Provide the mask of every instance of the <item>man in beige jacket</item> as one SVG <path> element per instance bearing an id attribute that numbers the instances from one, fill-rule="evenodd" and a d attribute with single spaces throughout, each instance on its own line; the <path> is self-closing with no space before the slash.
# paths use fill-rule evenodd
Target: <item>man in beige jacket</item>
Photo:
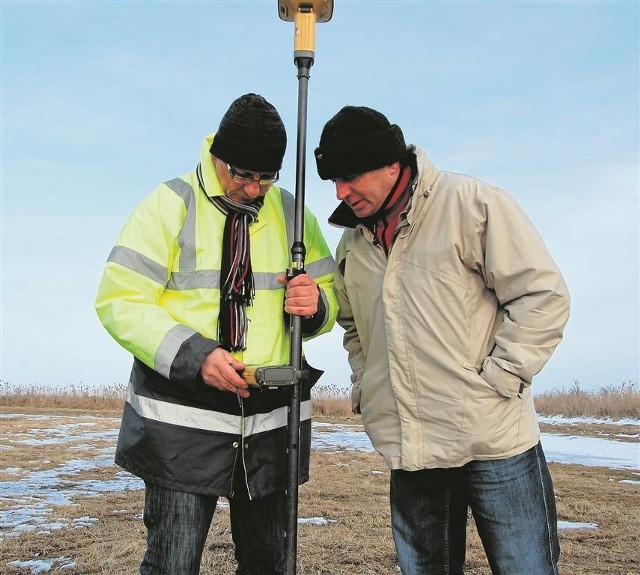
<path id="1" fill-rule="evenodd" d="M 334 181 L 339 205 L 328 221 L 345 229 L 337 250 L 335 283 L 340 307 L 338 321 L 345 330 L 344 343 L 352 370 L 354 411 L 360 412 L 371 441 L 391 469 L 390 490 L 392 530 L 403 575 L 463 574 L 467 511 L 470 507 L 494 575 L 557 575 L 559 550 L 553 486 L 541 444 L 531 389 L 532 377 L 542 369 L 561 339 L 569 313 L 569 295 L 563 277 L 530 219 L 507 192 L 467 176 L 438 170 L 422 149 L 406 145 L 401 129 L 372 108 L 347 106 L 326 123 L 315 155 L 319 176 Z"/>

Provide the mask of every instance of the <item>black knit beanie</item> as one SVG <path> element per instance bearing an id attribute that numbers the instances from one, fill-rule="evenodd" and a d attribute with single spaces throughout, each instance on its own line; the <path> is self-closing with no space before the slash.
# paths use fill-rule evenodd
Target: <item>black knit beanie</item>
<path id="1" fill-rule="evenodd" d="M 276 109 L 260 95 L 248 93 L 235 100 L 223 117 L 210 149 L 211 153 L 221 160 L 237 168 L 258 172 L 277 172 L 281 168 L 287 141 L 285 127 Z"/>
<path id="2" fill-rule="evenodd" d="M 319 145 L 315 150 L 317 169 L 320 178 L 324 180 L 350 176 L 377 169 L 402 159 L 406 154 L 407 149 L 402 131 L 396 124 L 391 124 L 383 114 L 367 107 L 346 106 L 327 122 L 322 132 Z"/>

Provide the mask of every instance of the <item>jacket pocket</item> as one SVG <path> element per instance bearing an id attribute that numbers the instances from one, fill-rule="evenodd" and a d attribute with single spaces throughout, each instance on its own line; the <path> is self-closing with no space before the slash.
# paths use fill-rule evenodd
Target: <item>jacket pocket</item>
<path id="1" fill-rule="evenodd" d="M 504 370 L 497 366 L 490 356 L 485 358 L 482 364 L 482 370 L 478 373 L 477 369 L 466 364 L 462 366 L 474 371 L 493 389 L 501 396 L 512 399 L 521 398 L 521 394 L 524 387 L 524 384 L 520 378 Z"/>

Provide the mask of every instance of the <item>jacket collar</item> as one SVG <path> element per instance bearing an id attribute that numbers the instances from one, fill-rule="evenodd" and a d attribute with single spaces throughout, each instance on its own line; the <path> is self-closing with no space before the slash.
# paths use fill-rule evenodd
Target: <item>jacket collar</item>
<path id="1" fill-rule="evenodd" d="M 214 134 L 209 134 L 205 138 L 200 151 L 200 160 L 202 176 L 204 181 L 206 192 L 210 197 L 222 195 L 224 194 L 223 190 L 219 182 L 213 162 L 211 157 L 210 148 L 213 142 Z"/>
<path id="2" fill-rule="evenodd" d="M 329 224 L 339 227 L 355 228 L 362 220 L 356 216 L 349 206 L 343 201 L 341 201 L 337 208 L 333 212 L 328 219 Z"/>
<path id="3" fill-rule="evenodd" d="M 414 151 L 417 165 L 418 175 L 414 183 L 414 194 L 418 193 L 427 197 L 430 193 L 439 174 L 439 170 L 433 163 L 427 153 L 421 148 L 414 147 Z"/>

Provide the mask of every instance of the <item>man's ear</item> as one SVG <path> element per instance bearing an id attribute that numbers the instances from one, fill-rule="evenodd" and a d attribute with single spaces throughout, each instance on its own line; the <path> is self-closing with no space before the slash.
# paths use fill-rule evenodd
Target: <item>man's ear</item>
<path id="1" fill-rule="evenodd" d="M 387 166 L 386 167 L 390 176 L 397 177 L 399 174 L 401 170 L 401 166 L 399 161 L 397 161 Z"/>

